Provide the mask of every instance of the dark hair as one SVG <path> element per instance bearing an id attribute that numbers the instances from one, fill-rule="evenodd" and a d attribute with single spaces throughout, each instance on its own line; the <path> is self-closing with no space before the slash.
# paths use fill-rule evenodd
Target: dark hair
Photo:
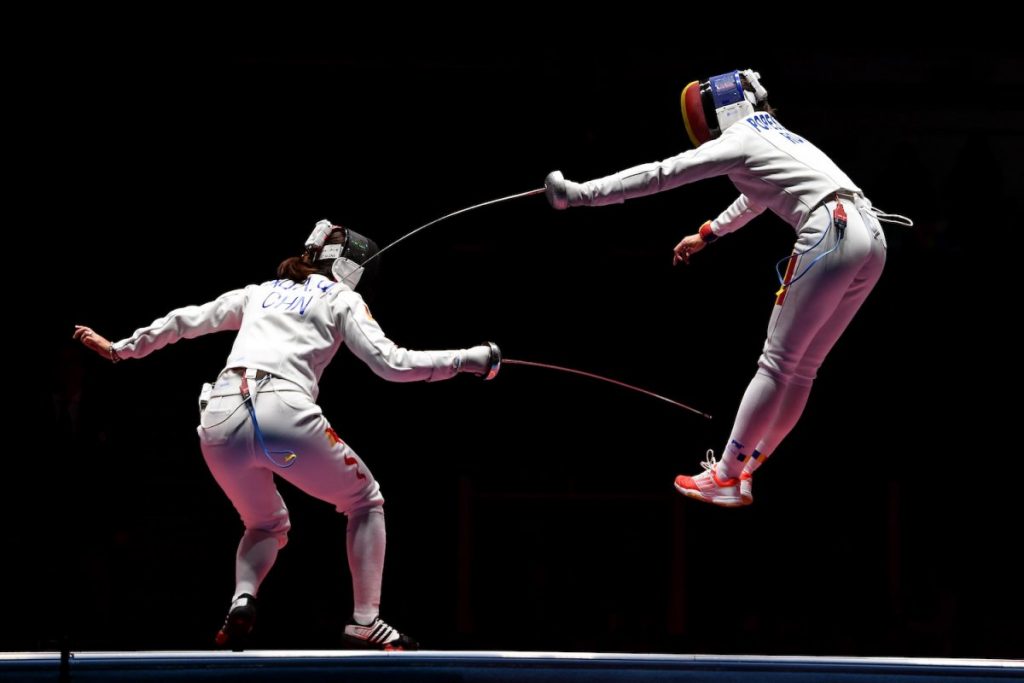
<path id="1" fill-rule="evenodd" d="M 303 256 L 293 256 L 286 259 L 280 263 L 277 269 L 277 275 L 279 278 L 292 280 L 294 282 L 303 282 L 311 275 L 317 273 L 322 273 L 321 269 L 314 266 L 307 262 Z"/>
<path id="2" fill-rule="evenodd" d="M 294 282 L 304 282 L 311 274 L 320 274 L 331 279 L 330 262 L 326 262 L 320 266 L 315 265 L 315 259 L 319 254 L 319 250 L 314 254 L 307 254 L 287 258 L 278 265 L 277 274 L 279 278 L 292 280 Z M 331 231 L 324 244 L 340 244 L 345 242 L 345 231 L 340 227 Z"/>

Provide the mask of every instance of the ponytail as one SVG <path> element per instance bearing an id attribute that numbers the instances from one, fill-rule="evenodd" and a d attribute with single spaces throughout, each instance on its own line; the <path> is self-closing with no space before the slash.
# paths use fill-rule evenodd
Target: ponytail
<path id="1" fill-rule="evenodd" d="M 297 283 L 305 281 L 310 275 L 321 272 L 321 270 L 310 264 L 301 256 L 294 256 L 286 259 L 279 264 L 277 271 L 277 277 L 291 280 Z"/>

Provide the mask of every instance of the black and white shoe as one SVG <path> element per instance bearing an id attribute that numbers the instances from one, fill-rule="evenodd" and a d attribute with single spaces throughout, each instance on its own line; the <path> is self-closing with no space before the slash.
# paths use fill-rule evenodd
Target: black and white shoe
<path id="1" fill-rule="evenodd" d="M 240 650 L 246 643 L 255 623 L 256 615 L 256 598 L 249 594 L 243 594 L 234 600 L 227 614 L 223 625 L 215 638 L 215 643 L 219 646 Z"/>
<path id="2" fill-rule="evenodd" d="M 382 620 L 378 616 L 368 625 L 359 624 L 353 620 L 346 624 L 342 638 L 345 647 L 356 649 L 373 649 L 393 651 L 410 650 L 417 650 L 419 646 L 418 642 L 401 633 Z"/>

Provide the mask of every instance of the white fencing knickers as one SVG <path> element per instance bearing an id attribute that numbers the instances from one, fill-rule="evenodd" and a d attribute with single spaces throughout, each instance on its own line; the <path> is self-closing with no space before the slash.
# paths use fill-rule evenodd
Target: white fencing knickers
<path id="1" fill-rule="evenodd" d="M 786 284 L 777 295 L 757 373 L 744 394 L 721 465 L 720 475 L 737 476 L 750 455 L 769 455 L 799 418 L 811 386 L 823 361 L 879 279 L 884 266 L 887 248 L 884 234 L 868 200 L 855 195 L 841 197 L 848 219 L 844 234 L 836 247 L 837 228 L 831 220 L 836 203 L 835 197 L 823 203 L 811 213 L 799 232 L 793 255 L 788 261 L 785 279 Z M 787 392 L 801 395 L 783 401 Z M 779 411 L 783 404 L 787 405 L 784 416 Z"/>
<path id="2" fill-rule="evenodd" d="M 275 473 L 308 494 L 334 505 L 339 512 L 349 515 L 382 505 L 384 501 L 378 484 L 365 464 L 336 434 L 314 401 L 293 383 L 276 377 L 263 379 L 265 373 L 259 372 L 260 381 L 249 383 L 256 415 L 268 452 L 295 452 L 295 461 L 285 468 L 285 456 L 279 453 L 269 457 L 256 437 L 253 423 L 240 391 L 242 373 L 227 369 L 220 376 L 208 404 L 202 412 L 198 432 L 204 457 L 211 472 L 238 512 L 247 530 L 261 530 L 279 538 L 279 545 L 284 545 L 290 525 L 286 506 L 273 481 Z"/>

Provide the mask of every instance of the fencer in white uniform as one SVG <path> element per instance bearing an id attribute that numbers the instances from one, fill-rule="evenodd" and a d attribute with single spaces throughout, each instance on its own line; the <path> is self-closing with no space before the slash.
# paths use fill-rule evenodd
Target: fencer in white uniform
<path id="1" fill-rule="evenodd" d="M 710 450 L 701 475 L 676 477 L 675 487 L 686 496 L 728 507 L 752 503 L 752 475 L 796 424 L 806 404 L 817 370 L 878 280 L 886 259 L 886 240 L 878 219 L 891 217 L 874 209 L 860 188 L 832 160 L 805 138 L 785 129 L 774 116 L 758 73 L 748 70 L 731 72 L 689 84 L 682 93 L 681 106 L 687 131 L 696 148 L 660 162 L 645 164 L 585 183 L 570 182 L 557 170 L 546 178 L 547 197 L 554 207 L 602 206 L 656 193 L 713 176 L 727 175 L 741 195 L 715 219 L 704 223 L 697 233 L 685 237 L 674 249 L 673 263 L 686 261 L 709 243 L 736 230 L 767 209 L 791 225 L 796 233 L 795 247 L 785 267 L 756 374 L 744 394 L 721 460 L 717 462 Z"/>
<path id="2" fill-rule="evenodd" d="M 236 589 L 217 643 L 239 648 L 254 627 L 257 590 L 286 542 L 290 524 L 287 508 L 274 483 L 275 474 L 309 494 L 334 505 L 347 519 L 347 554 L 353 582 L 354 614 L 341 636 L 344 645 L 385 649 L 414 649 L 417 643 L 379 619 L 379 609 L 386 537 L 381 488 L 367 466 L 333 429 L 316 402 L 321 374 L 343 343 L 384 380 L 399 382 L 446 380 L 463 371 L 492 378 L 500 366 L 500 353 L 493 343 L 460 350 L 418 351 L 402 348 L 387 338 L 355 287 L 363 273 L 362 265 L 377 252 L 373 242 L 353 231 L 322 220 L 309 238 L 304 256 L 287 259 L 279 268 L 277 279 L 231 291 L 204 305 L 180 308 L 113 344 L 86 327 L 78 326 L 74 337 L 110 360 L 141 358 L 181 339 L 230 330 L 239 331 L 225 366 L 213 385 L 205 385 L 201 397 L 200 443 L 207 466 L 240 515 L 245 529 L 236 554 Z"/>

